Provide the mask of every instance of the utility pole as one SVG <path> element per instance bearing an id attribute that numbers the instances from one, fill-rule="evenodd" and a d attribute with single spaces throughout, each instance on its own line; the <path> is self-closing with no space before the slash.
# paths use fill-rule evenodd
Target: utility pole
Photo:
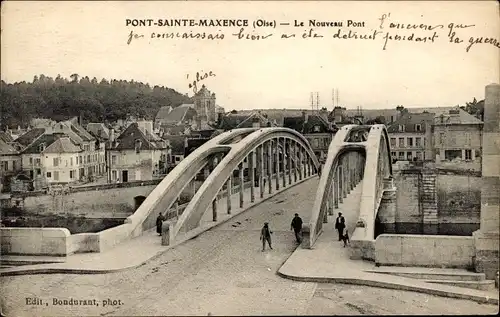
<path id="1" fill-rule="evenodd" d="M 337 106 L 339 106 L 339 93 L 337 88 L 336 90 L 336 99 L 337 103 L 336 101 Z"/>
<path id="2" fill-rule="evenodd" d="M 316 92 L 316 111 L 319 112 L 319 92 Z"/>
<path id="3" fill-rule="evenodd" d="M 314 112 L 314 96 L 312 91 L 310 94 L 310 98 L 311 108 Z"/>

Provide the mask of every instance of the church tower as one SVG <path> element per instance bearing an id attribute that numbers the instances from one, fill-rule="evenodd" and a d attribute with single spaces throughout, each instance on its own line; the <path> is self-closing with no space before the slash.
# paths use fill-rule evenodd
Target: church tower
<path id="1" fill-rule="evenodd" d="M 215 93 L 211 93 L 204 84 L 201 88 L 194 96 L 194 101 L 195 109 L 197 113 L 197 121 L 202 123 L 204 126 L 208 123 L 213 123 L 217 120 L 216 107 L 216 98 Z"/>

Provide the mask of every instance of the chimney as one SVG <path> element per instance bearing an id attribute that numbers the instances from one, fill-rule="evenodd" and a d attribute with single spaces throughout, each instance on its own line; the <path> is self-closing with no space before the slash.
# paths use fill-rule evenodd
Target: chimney
<path id="1" fill-rule="evenodd" d="M 302 116 L 304 123 L 307 123 L 308 121 L 308 113 L 306 111 L 302 111 Z"/>
<path id="2" fill-rule="evenodd" d="M 109 139 L 110 143 L 114 142 L 115 140 L 115 133 L 114 128 L 111 128 L 110 131 L 110 135 Z"/>

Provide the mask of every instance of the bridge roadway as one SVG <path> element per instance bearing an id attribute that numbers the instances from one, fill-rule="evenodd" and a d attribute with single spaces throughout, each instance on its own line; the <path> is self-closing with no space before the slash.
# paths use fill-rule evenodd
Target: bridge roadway
<path id="1" fill-rule="evenodd" d="M 230 221 L 168 251 L 156 259 L 136 269 L 101 275 L 87 275 L 65 274 L 0 277 L 1 296 L 5 304 L 4 311 L 9 316 L 74 315 L 209 315 L 245 315 L 360 314 L 442 314 L 493 313 L 496 308 L 492 306 L 416 293 L 360 286 L 298 282 L 281 278 L 275 273 L 296 247 L 293 234 L 290 230 L 290 220 L 297 211 L 307 223 L 318 182 L 316 177 L 284 192 L 236 217 Z M 273 234 L 273 250 L 260 251 L 259 231 L 264 221 L 269 221 Z M 65 299 L 97 299 L 99 306 L 52 306 L 52 298 Z M 28 297 L 41 299 L 50 306 L 28 306 L 25 301 Z M 101 307 L 104 299 L 121 300 L 121 305 Z M 6 294 L 17 294 L 11 297 L 6 302 Z"/>

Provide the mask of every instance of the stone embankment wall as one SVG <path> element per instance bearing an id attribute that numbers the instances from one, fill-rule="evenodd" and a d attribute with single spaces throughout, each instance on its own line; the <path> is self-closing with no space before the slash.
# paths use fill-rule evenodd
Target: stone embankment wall
<path id="1" fill-rule="evenodd" d="M 407 169 L 395 173 L 394 178 L 394 185 L 397 189 L 396 196 L 396 200 L 397 210 L 395 218 L 397 223 L 440 224 L 458 224 L 460 223 L 479 226 L 480 218 L 480 208 L 481 178 L 473 174 L 462 172 L 447 172 L 436 170 Z"/>
<path id="2" fill-rule="evenodd" d="M 394 266 L 412 266 L 458 268 L 468 269 L 472 268 L 473 264 L 472 260 L 474 255 L 474 242 L 473 237 L 449 236 L 411 235 L 391 235 L 382 234 L 375 240 L 375 263 L 379 265 Z"/>

